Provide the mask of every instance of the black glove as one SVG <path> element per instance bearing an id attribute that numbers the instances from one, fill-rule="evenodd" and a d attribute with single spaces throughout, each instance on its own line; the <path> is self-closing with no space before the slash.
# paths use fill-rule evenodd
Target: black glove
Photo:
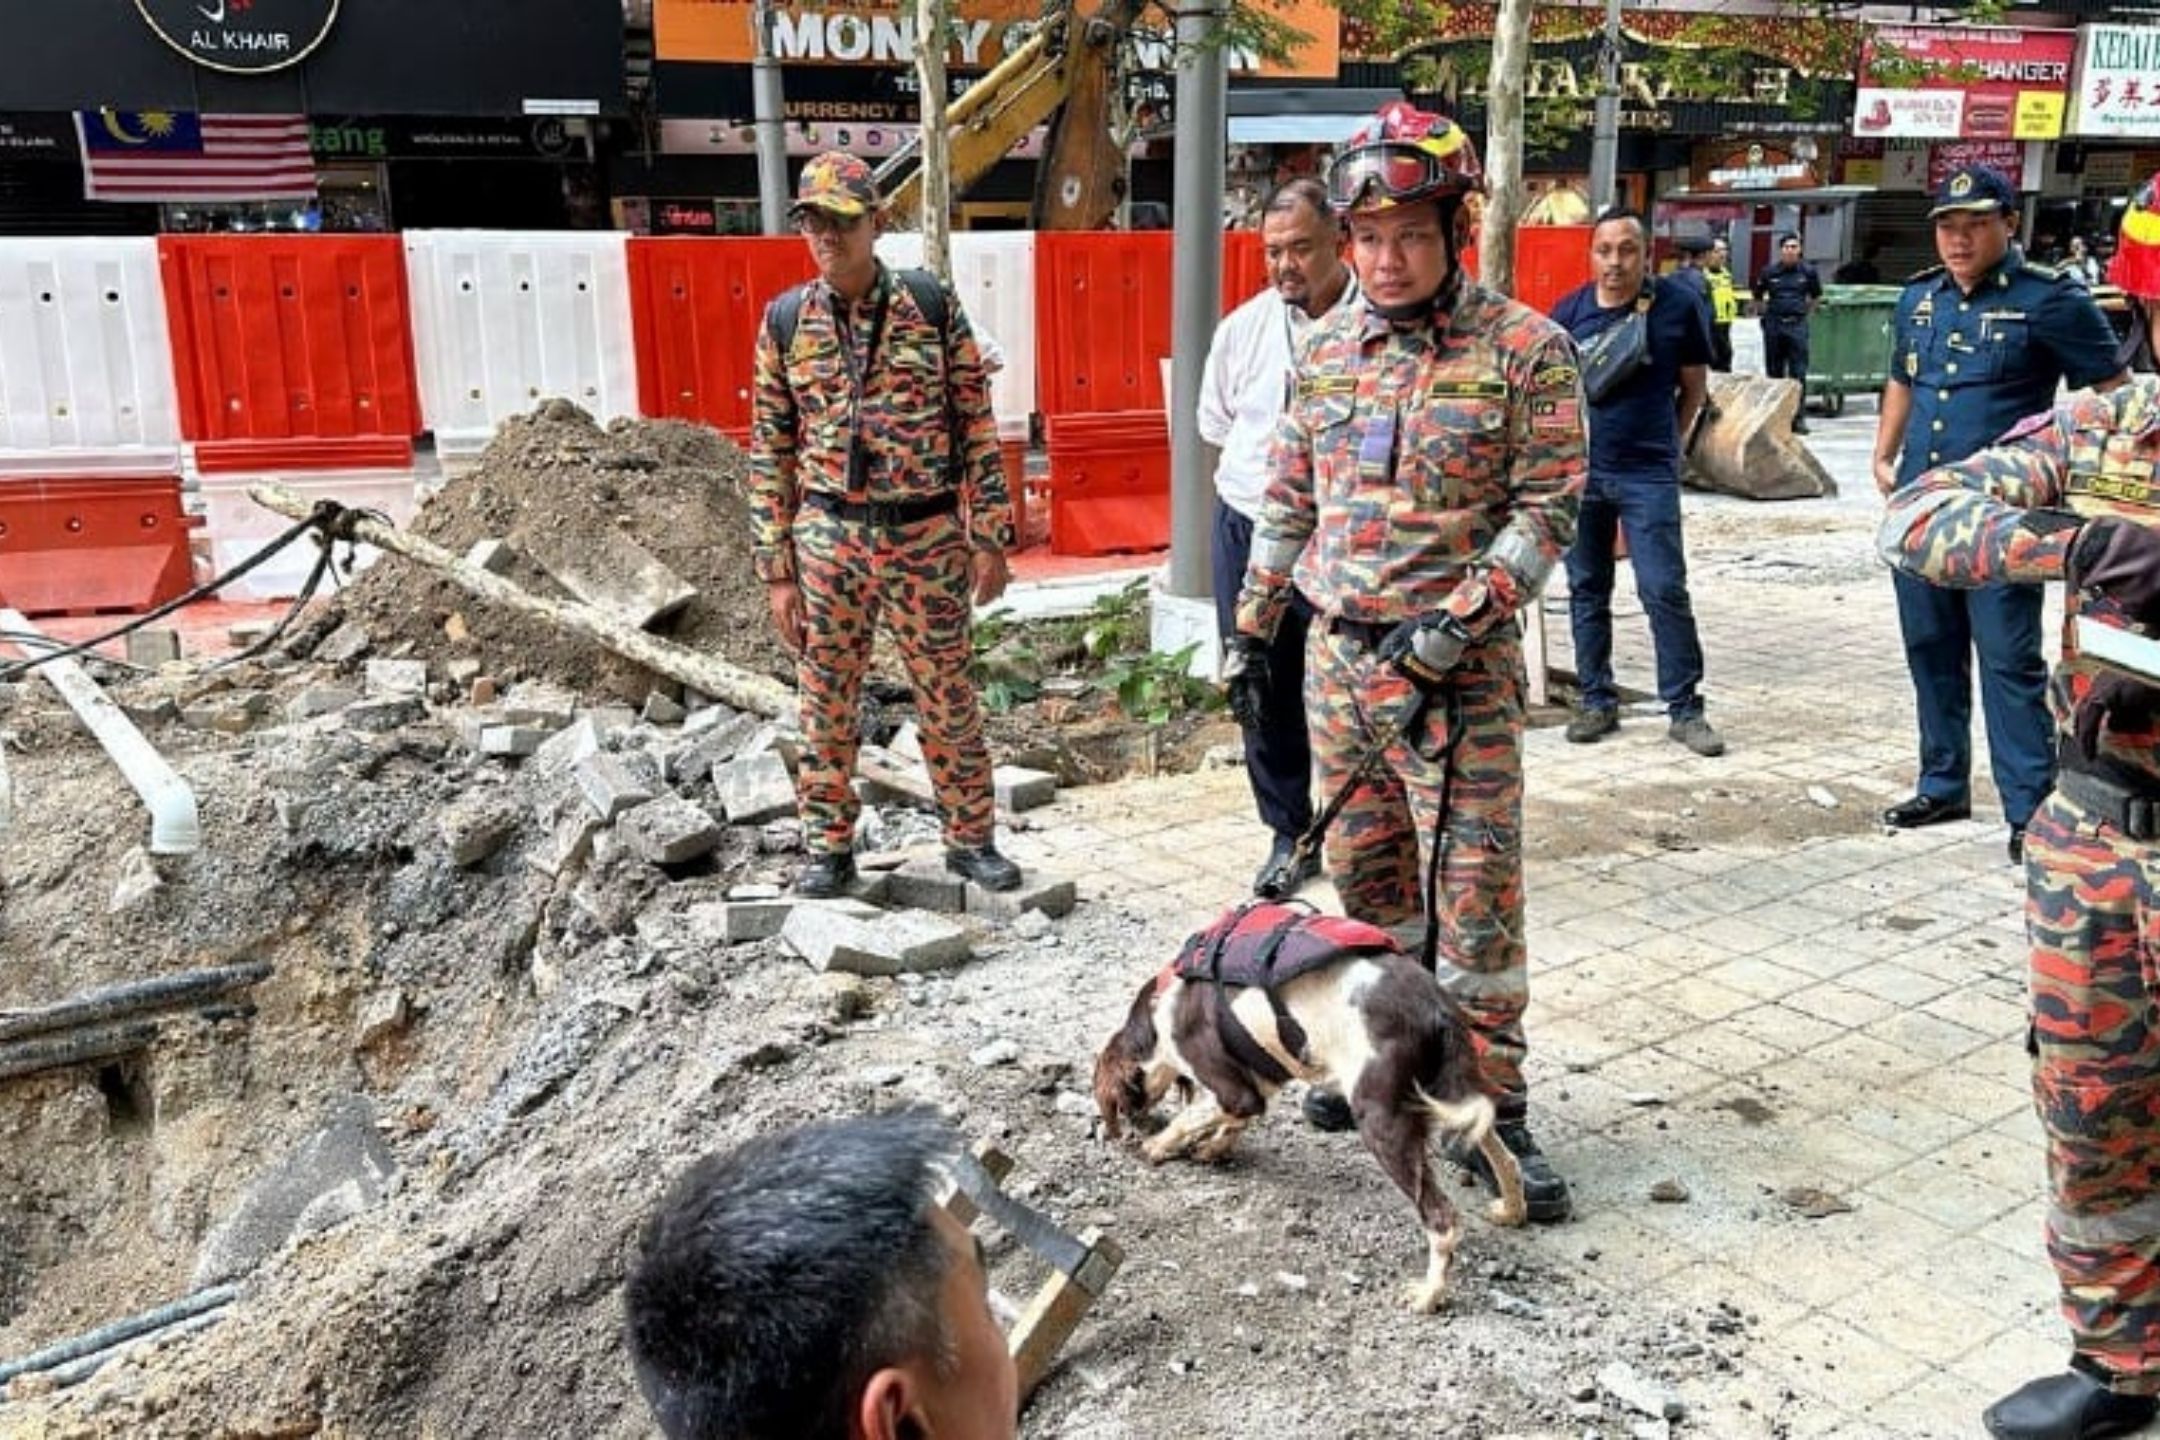
<path id="1" fill-rule="evenodd" d="M 2097 760 L 2103 726 L 2119 733 L 2128 730 L 2152 730 L 2160 721 L 2160 688 L 2110 670 L 2098 673 L 2090 689 L 2076 707 L 2073 718 L 2074 739 L 2079 751 L 2088 762 Z"/>
<path id="2" fill-rule="evenodd" d="M 1379 659 L 1395 668 L 1422 692 L 1429 694 L 1441 689 L 1472 639 L 1460 619 L 1444 613 L 1434 612 L 1402 622 L 1383 639 L 1376 652 Z"/>
<path id="3" fill-rule="evenodd" d="M 1263 725 L 1271 694 L 1272 678 L 1266 642 L 1257 636 L 1238 634 L 1230 639 L 1223 669 L 1228 708 L 1242 728 L 1257 729 Z"/>
<path id="4" fill-rule="evenodd" d="M 2095 591 L 2118 604 L 2129 617 L 2140 624 L 2160 624 L 2160 533 L 2134 522 L 2103 516 L 2087 522 L 2078 533 L 2067 559 L 2066 578 L 2073 589 Z"/>

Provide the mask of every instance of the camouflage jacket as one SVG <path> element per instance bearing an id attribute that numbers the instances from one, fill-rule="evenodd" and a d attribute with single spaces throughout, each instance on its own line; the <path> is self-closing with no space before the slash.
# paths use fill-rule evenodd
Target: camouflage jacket
<path id="1" fill-rule="evenodd" d="M 1240 633 L 1271 636 L 1296 585 L 1324 616 L 1389 623 L 1444 609 L 1482 639 L 1534 597 L 1570 540 L 1587 471 L 1583 404 L 1573 341 L 1548 319 L 1473 282 L 1464 282 L 1451 305 L 1430 320 L 1396 324 L 1357 304 L 1332 313 L 1315 326 L 1299 356 L 1294 392 L 1273 443 L 1270 481 L 1236 615 Z"/>
<path id="2" fill-rule="evenodd" d="M 796 572 L 791 527 L 804 493 L 821 493 L 857 501 L 894 502 L 936 497 L 957 483 L 975 548 L 1003 550 L 1010 545 L 1012 516 L 980 350 L 957 299 L 947 290 L 949 348 L 908 291 L 881 264 L 878 284 L 850 308 L 846 330 L 836 321 L 834 292 L 820 280 L 806 287 L 790 351 L 782 358 L 768 323 L 760 323 L 755 353 L 750 504 L 756 572 L 768 581 L 792 578 Z M 880 287 L 887 292 L 888 313 L 858 399 L 853 379 L 873 332 Z M 860 492 L 849 494 L 849 453 L 856 442 L 867 452 Z M 956 477 L 949 462 L 955 438 L 962 449 Z"/>
<path id="3" fill-rule="evenodd" d="M 2061 579 L 2077 529 L 2061 512 L 2086 517 L 2107 514 L 2160 527 L 2160 378 L 2141 375 L 2109 392 L 2077 391 L 2052 408 L 2019 424 L 1996 446 L 1927 472 L 1892 496 L 1878 535 L 1878 547 L 1892 566 L 1939 585 L 1967 588 L 2002 582 L 2030 583 Z M 2059 726 L 2066 726 L 2091 684 L 2095 665 L 2078 653 L 2073 626 L 2066 622 L 2061 662 L 2050 684 L 2050 702 Z M 2109 727 L 2103 748 L 2109 759 L 2160 776 L 2160 733 L 2126 734 Z M 2067 617 L 2077 615 L 2080 597 L 2073 593 L 2066 600 Z"/>

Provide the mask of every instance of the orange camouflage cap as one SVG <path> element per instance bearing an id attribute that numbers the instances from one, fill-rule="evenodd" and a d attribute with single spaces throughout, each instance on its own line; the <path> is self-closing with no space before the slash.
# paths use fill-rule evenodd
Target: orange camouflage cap
<path id="1" fill-rule="evenodd" d="M 864 160 L 844 152 L 830 150 L 811 159 L 799 176 L 797 195 L 790 208 L 791 215 L 809 208 L 816 208 L 844 218 L 856 218 L 877 210 L 882 203 L 873 173 Z"/>

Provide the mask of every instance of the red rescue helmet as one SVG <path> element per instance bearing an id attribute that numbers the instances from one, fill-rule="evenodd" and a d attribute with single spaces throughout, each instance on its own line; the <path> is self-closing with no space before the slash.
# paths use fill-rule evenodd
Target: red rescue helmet
<path id="1" fill-rule="evenodd" d="M 1484 190 L 1483 173 L 1473 143 L 1453 120 L 1397 100 L 1386 105 L 1349 142 L 1330 168 L 1328 179 L 1329 201 L 1338 214 L 1384 209 L 1425 200 L 1479 194 Z"/>
<path id="2" fill-rule="evenodd" d="M 2146 181 L 2131 200 L 2123 217 L 2118 242 L 2107 271 L 2107 281 L 2135 297 L 2147 300 L 2160 300 L 2160 174 Z"/>

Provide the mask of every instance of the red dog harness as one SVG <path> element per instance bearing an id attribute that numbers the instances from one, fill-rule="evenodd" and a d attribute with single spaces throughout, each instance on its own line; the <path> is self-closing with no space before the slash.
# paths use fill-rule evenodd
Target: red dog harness
<path id="1" fill-rule="evenodd" d="M 1357 953 L 1403 953 L 1389 933 L 1364 922 L 1319 913 L 1301 902 L 1253 901 L 1226 912 L 1215 923 L 1191 936 L 1157 980 L 1158 993 L 1175 978 L 1212 985 L 1216 1024 L 1226 1049 L 1239 1063 L 1271 1084 L 1279 1085 L 1294 1077 L 1257 1041 L 1235 1014 L 1227 989 L 1260 988 L 1268 995 L 1282 1047 L 1302 1062 L 1306 1054 L 1306 1037 L 1280 996 L 1278 987 L 1294 978 Z"/>

